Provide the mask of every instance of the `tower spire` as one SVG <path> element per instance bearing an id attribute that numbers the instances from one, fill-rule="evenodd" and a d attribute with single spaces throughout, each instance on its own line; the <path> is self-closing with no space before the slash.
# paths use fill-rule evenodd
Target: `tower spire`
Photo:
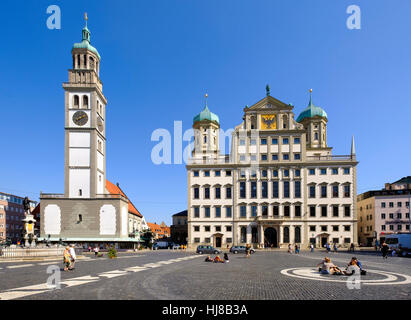
<path id="1" fill-rule="evenodd" d="M 85 22 L 87 28 L 87 20 L 88 22 L 87 12 L 85 12 Z"/>
<path id="2" fill-rule="evenodd" d="M 208 95 L 206 92 L 205 97 L 205 109 L 208 109 L 207 101 L 208 99 Z"/>
<path id="3" fill-rule="evenodd" d="M 268 83 L 266 86 L 266 95 L 269 96 L 270 94 L 270 87 Z"/>
<path id="4" fill-rule="evenodd" d="M 354 136 L 352 136 L 351 151 L 351 156 L 355 156 L 356 155 L 355 144 Z"/>
<path id="5" fill-rule="evenodd" d="M 310 94 L 310 98 L 309 105 L 310 107 L 312 104 L 312 91 L 314 90 L 310 89 L 309 90 Z"/>

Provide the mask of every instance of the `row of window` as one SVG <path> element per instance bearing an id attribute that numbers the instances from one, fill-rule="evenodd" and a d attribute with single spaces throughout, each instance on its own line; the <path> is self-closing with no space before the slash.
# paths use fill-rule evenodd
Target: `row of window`
<path id="1" fill-rule="evenodd" d="M 397 219 L 402 219 L 403 216 L 402 213 L 397 213 L 396 216 Z M 384 220 L 386 219 L 386 214 L 384 213 L 381 214 L 381 219 Z M 394 215 L 393 213 L 389 213 L 389 219 L 394 219 Z M 405 218 L 409 219 L 410 217 L 410 213 L 405 213 Z M 370 219 L 371 221 L 372 217 L 370 214 Z"/>
<path id="2" fill-rule="evenodd" d="M 249 159 L 245 156 L 247 155 L 240 155 L 239 157 L 239 161 L 242 162 L 250 161 L 252 162 L 256 162 L 257 160 L 257 155 L 250 155 Z M 277 153 L 273 154 L 271 154 L 271 160 L 274 161 L 278 161 L 279 159 L 279 154 Z M 282 153 L 282 160 L 290 160 L 290 153 Z M 293 159 L 299 161 L 297 160 L 301 160 L 301 154 L 299 153 L 293 153 Z M 261 154 L 260 160 L 263 161 L 268 161 L 268 154 Z"/>
<path id="3" fill-rule="evenodd" d="M 225 232 L 231 232 L 232 230 L 232 226 L 230 225 L 225 226 Z M 222 231 L 222 227 L 220 226 L 215 226 L 214 229 L 215 232 L 220 232 Z M 203 226 L 205 232 L 211 232 L 211 226 Z M 200 226 L 193 226 L 194 233 L 195 232 L 200 232 Z"/>
<path id="4" fill-rule="evenodd" d="M 288 138 L 282 138 L 281 143 L 282 141 L 282 145 L 289 145 L 290 143 L 290 139 Z M 267 145 L 268 141 L 268 139 L 266 138 L 261 138 L 260 141 L 260 145 Z M 271 144 L 274 145 L 278 145 L 279 141 L 279 139 L 277 138 L 272 138 L 271 140 Z M 246 139 L 240 139 L 239 141 L 239 145 L 241 146 L 245 146 L 246 144 Z M 296 137 L 294 139 L 294 144 L 296 145 L 301 143 L 301 142 L 300 138 Z M 250 145 L 255 145 L 257 144 L 257 140 L 255 139 L 250 139 L 249 142 Z"/>
<path id="5" fill-rule="evenodd" d="M 4 200 L 10 202 L 18 204 L 23 204 L 23 199 L 21 198 L 16 197 L 11 195 L 1 194 L 0 195 L 0 200 Z"/>
<path id="6" fill-rule="evenodd" d="M 394 202 L 389 202 L 389 207 L 392 208 L 394 207 Z M 397 202 L 397 207 L 400 208 L 402 207 L 402 202 Z M 408 202 L 405 202 L 405 207 L 407 207 L 407 209 L 410 205 L 410 202 L 406 201 Z M 381 205 L 382 208 L 386 208 L 386 203 L 384 202 L 382 202 Z M 370 207 L 371 209 L 371 204 Z"/>
<path id="7" fill-rule="evenodd" d="M 260 206 L 254 205 L 239 205 L 239 214 L 240 218 L 245 218 L 249 216 L 253 217 L 270 215 L 275 216 L 280 216 L 280 210 L 282 210 L 282 216 L 287 217 L 291 217 L 291 209 L 294 208 L 293 217 L 302 217 L 302 210 L 301 205 L 261 205 Z M 320 212 L 320 217 L 329 217 L 328 207 L 331 207 L 331 217 L 340 217 L 340 205 L 323 205 L 319 206 Z M 230 206 L 225 207 L 215 206 L 213 212 L 213 218 L 222 218 L 224 213 L 225 218 L 232 218 L 232 207 Z M 351 217 L 351 205 L 343 205 L 343 217 Z M 203 218 L 211 218 L 211 207 L 203 207 Z M 316 206 L 309 206 L 309 217 L 317 217 L 317 210 Z M 200 207 L 194 207 L 194 218 L 200 218 Z M 223 208 L 225 212 L 222 212 Z"/>
<path id="8" fill-rule="evenodd" d="M 19 208 L 11 206 L 8 206 L 0 205 L 0 210 L 15 212 L 20 213 L 24 213 L 24 212 L 23 208 Z"/>
<path id="9" fill-rule="evenodd" d="M 397 225 L 395 226 L 397 226 L 397 230 L 400 231 L 405 230 L 409 231 L 410 229 L 410 225 L 408 224 L 405 225 L 405 228 L 403 228 L 403 225 L 399 224 Z M 390 223 L 389 228 L 390 231 L 394 231 L 394 226 L 395 225 L 391 224 Z M 386 230 L 386 225 L 381 225 L 381 229 L 382 231 L 386 231 L 387 229 Z"/>
<path id="10" fill-rule="evenodd" d="M 320 175 L 327 175 L 329 169 L 332 175 L 338 175 L 340 168 L 311 168 L 307 170 L 309 175 L 316 175 L 316 170 L 319 170 Z M 213 170 L 213 177 L 222 177 L 222 171 L 220 170 Z M 282 171 L 283 177 L 290 177 L 290 169 L 283 169 Z M 279 169 L 271 169 L 273 177 L 279 177 Z M 294 177 L 301 177 L 301 169 L 294 169 Z M 211 177 L 211 170 L 203 170 L 203 177 Z M 268 177 L 268 170 L 264 168 L 261 172 L 261 177 Z M 240 169 L 240 177 L 245 178 L 247 169 Z M 225 177 L 232 177 L 232 170 L 225 170 Z M 200 177 L 200 171 L 198 170 L 193 170 L 193 177 Z M 255 178 L 257 175 L 257 170 L 250 170 L 250 176 Z M 345 175 L 350 175 L 350 168 L 342 168 Z M 261 155 L 264 159 L 262 158 L 263 161 L 267 160 L 267 155 Z M 300 160 L 300 154 L 293 154 L 299 158 L 294 160 Z M 241 157 L 240 155 L 240 161 L 244 161 L 246 159 Z M 278 158 L 273 159 L 271 160 L 278 160 Z M 385 202 L 384 205 L 381 207 L 385 207 Z M 410 205 L 408 203 L 406 206 Z M 289 160 L 288 159 L 283 160 Z"/>
<path id="11" fill-rule="evenodd" d="M 248 198 L 254 199 L 261 198 L 269 198 L 268 186 L 269 182 L 267 181 L 261 181 L 260 186 L 261 186 L 259 194 L 257 191 L 257 181 L 252 181 L 248 182 L 249 188 Z M 302 198 L 301 187 L 301 181 L 282 181 L 282 198 L 291 198 L 291 186 L 293 183 L 293 198 Z M 280 181 L 272 181 L 272 189 L 271 198 L 280 198 Z M 247 198 L 247 183 L 243 181 L 239 185 L 239 196 L 242 200 Z M 340 187 L 338 184 L 334 184 L 330 186 L 331 188 L 331 193 L 330 194 L 332 198 L 340 198 Z M 319 185 L 319 198 L 329 198 L 328 190 L 328 186 L 324 184 L 325 185 Z M 342 185 L 342 196 L 345 198 L 350 198 L 351 194 L 351 189 L 349 184 Z M 317 198 L 317 185 L 309 185 L 309 198 Z M 205 186 L 203 189 L 203 199 L 211 199 L 211 187 Z M 232 187 L 228 185 L 225 189 L 225 199 L 232 199 Z M 222 195 L 221 192 L 221 187 L 214 187 L 214 199 L 221 199 Z M 193 187 L 193 199 L 200 199 L 200 187 Z"/>
<path id="12" fill-rule="evenodd" d="M 350 232 L 351 230 L 351 225 L 346 225 L 342 226 L 336 225 L 332 225 L 330 231 L 337 232 L 339 232 L 341 227 L 344 232 Z M 330 226 L 325 225 L 321 225 L 320 227 L 320 231 L 323 232 L 327 232 L 329 231 L 328 228 Z M 310 226 L 309 227 L 309 231 L 312 232 L 316 232 L 318 226 L 312 225 Z"/>
<path id="13" fill-rule="evenodd" d="M 232 238 L 225 238 L 225 243 L 227 244 L 231 244 L 232 242 Z M 199 243 L 201 242 L 201 238 L 199 237 L 195 237 L 194 239 L 194 243 Z M 206 237 L 205 239 L 204 237 L 204 243 L 211 243 L 211 239 L 210 237 Z"/>

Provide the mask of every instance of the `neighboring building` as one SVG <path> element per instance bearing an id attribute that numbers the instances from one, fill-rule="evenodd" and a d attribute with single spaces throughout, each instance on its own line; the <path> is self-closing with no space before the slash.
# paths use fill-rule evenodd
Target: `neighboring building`
<path id="1" fill-rule="evenodd" d="M 150 223 L 148 222 L 147 224 L 153 234 L 153 239 L 155 240 L 164 239 L 170 237 L 170 228 L 166 226 L 167 225 L 163 222 L 159 225 L 155 223 Z"/>
<path id="2" fill-rule="evenodd" d="M 43 240 L 48 239 L 53 242 L 62 240 L 87 245 L 91 243 L 108 244 L 115 244 L 121 247 L 134 247 L 140 240 L 134 236 L 142 219 L 141 215 L 121 190 L 106 179 L 106 126 L 107 122 L 106 111 L 107 100 L 103 93 L 103 86 L 99 77 L 100 71 L 100 56 L 97 49 L 90 45 L 90 32 L 86 25 L 82 32 L 82 42 L 74 44 L 72 48 L 72 67 L 69 71 L 69 80 L 63 84 L 65 95 L 65 180 L 64 194 L 49 194 L 41 193 L 40 197 L 41 203 L 41 236 Z"/>
<path id="3" fill-rule="evenodd" d="M 220 155 L 220 127 L 219 117 L 209 110 L 206 101 L 204 110 L 193 119 L 195 141 L 192 156 L 187 165 L 188 183 L 188 247 L 194 247 L 201 244 L 209 244 L 217 246 L 252 244 L 256 247 L 286 247 L 290 243 L 297 243 L 306 248 L 311 242 L 321 247 L 328 242 L 334 242 L 344 246 L 357 242 L 356 189 L 356 167 L 357 163 L 353 137 L 350 155 L 332 155 L 332 148 L 327 146 L 327 124 L 328 120 L 326 112 L 312 103 L 311 94 L 308 107 L 294 120 L 293 105 L 284 103 L 270 96 L 267 85 L 267 96 L 252 106 L 244 108 L 243 122 L 232 131 L 231 151 L 229 155 Z M 221 139 L 225 142 L 226 136 Z"/>
<path id="4" fill-rule="evenodd" d="M 24 231 L 24 222 L 21 221 L 25 216 L 23 203 L 24 197 L 22 197 L 6 193 L 0 192 L 0 243 L 4 242 L 8 239 L 14 244 L 16 244 L 22 240 L 22 235 Z M 32 210 L 33 210 L 37 202 L 31 202 Z"/>
<path id="5" fill-rule="evenodd" d="M 187 242 L 188 233 L 187 214 L 187 210 L 185 210 L 175 214 L 172 216 L 173 222 L 174 223 L 170 226 L 171 236 L 172 241 L 178 244 L 186 244 Z"/>
<path id="6" fill-rule="evenodd" d="M 411 184 L 411 176 L 407 176 L 393 183 L 386 183 L 384 189 L 380 190 L 368 191 L 357 196 L 357 209 L 359 221 L 358 225 L 359 237 L 359 242 L 365 246 L 371 246 L 375 245 L 375 239 L 380 242 L 384 240 L 386 235 L 398 232 L 410 232 L 410 226 L 411 222 L 410 218 Z"/>

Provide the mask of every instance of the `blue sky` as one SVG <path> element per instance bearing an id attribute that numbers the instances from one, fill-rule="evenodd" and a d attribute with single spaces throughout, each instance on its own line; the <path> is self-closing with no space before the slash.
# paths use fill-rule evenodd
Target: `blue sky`
<path id="1" fill-rule="evenodd" d="M 150 155 L 155 142 L 150 141 L 152 132 L 159 127 L 173 131 L 173 121 L 182 120 L 184 130 L 191 127 L 193 117 L 203 109 L 205 91 L 209 94 L 208 104 L 210 109 L 219 115 L 222 129 L 226 130 L 240 124 L 244 105 L 251 105 L 264 97 L 266 83 L 271 85 L 271 95 L 287 103 L 294 103 L 296 115 L 308 105 L 308 88 L 313 88 L 313 101 L 328 112 L 328 144 L 334 148 L 334 154 L 349 154 L 352 134 L 356 139 L 357 155 L 360 162 L 358 169 L 358 192 L 381 188 L 386 183 L 410 174 L 411 60 L 410 22 L 411 4 L 409 0 L 386 1 L 380 0 L 309 0 L 223 0 L 42 1 L 8 1 L 3 1 L 0 16 L 0 34 L 2 42 L 0 53 L 0 90 L 2 155 L 0 159 L 0 190 L 37 199 L 40 192 L 60 193 L 64 192 L 64 91 L 61 83 L 67 81 L 73 43 L 81 41 L 81 31 L 84 25 L 84 11 L 88 13 L 92 44 L 98 49 L 102 57 L 100 74 L 108 101 L 107 122 L 107 179 L 119 184 L 148 221 L 171 223 L 171 215 L 186 208 L 186 171 L 184 165 L 153 165 Z M 60 5 L 63 24 L 61 30 L 50 30 L 46 27 L 47 7 L 52 4 Z M 362 16 L 362 30 L 350 30 L 346 28 L 347 7 L 352 4 L 360 5 Z"/>

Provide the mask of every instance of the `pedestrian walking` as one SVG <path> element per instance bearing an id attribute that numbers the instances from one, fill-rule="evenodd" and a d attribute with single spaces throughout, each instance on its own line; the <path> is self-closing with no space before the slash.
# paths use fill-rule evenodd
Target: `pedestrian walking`
<path id="1" fill-rule="evenodd" d="M 246 257 L 249 258 L 250 256 L 250 245 L 248 244 L 246 244 Z"/>
<path id="2" fill-rule="evenodd" d="M 299 248 L 298 244 L 295 244 L 295 254 L 299 254 Z"/>
<path id="3" fill-rule="evenodd" d="M 327 253 L 330 253 L 330 245 L 327 241 L 326 245 L 326 249 Z"/>
<path id="4" fill-rule="evenodd" d="M 314 252 L 314 246 L 311 242 L 310 247 L 311 252 Z"/>
<path id="5" fill-rule="evenodd" d="M 350 251 L 354 252 L 355 250 L 355 248 L 354 243 L 351 243 L 350 247 Z"/>
<path id="6" fill-rule="evenodd" d="M 383 259 L 387 259 L 387 256 L 389 249 L 388 245 L 384 242 L 383 241 L 381 248 L 382 255 Z"/>
<path id="7" fill-rule="evenodd" d="M 288 246 L 288 253 L 291 254 L 292 254 L 292 248 L 290 243 Z"/>
<path id="8" fill-rule="evenodd" d="M 69 268 L 69 270 L 71 270 L 75 269 L 76 255 L 75 251 L 74 244 L 72 244 L 69 250 L 70 252 L 71 258 L 71 262 Z"/>
<path id="9" fill-rule="evenodd" d="M 71 259 L 70 248 L 71 247 L 67 246 L 64 251 L 63 254 L 64 271 L 68 271 L 71 263 Z"/>
<path id="10" fill-rule="evenodd" d="M 335 242 L 333 248 L 335 253 L 337 253 L 338 250 L 337 245 Z"/>
<path id="11" fill-rule="evenodd" d="M 97 257 L 99 252 L 99 249 L 97 245 L 94 249 L 95 257 Z"/>

